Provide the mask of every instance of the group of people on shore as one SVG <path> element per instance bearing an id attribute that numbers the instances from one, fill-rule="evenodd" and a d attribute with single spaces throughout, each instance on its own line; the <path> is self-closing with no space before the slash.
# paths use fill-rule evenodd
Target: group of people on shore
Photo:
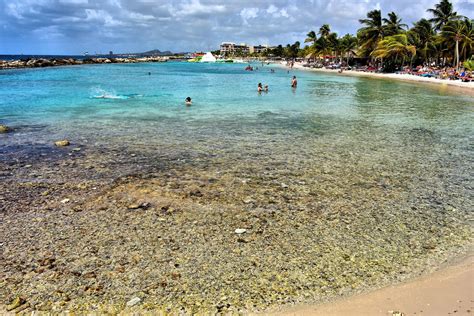
<path id="1" fill-rule="evenodd" d="M 439 68 L 424 66 L 420 66 L 413 70 L 408 67 L 404 68 L 401 73 L 416 75 L 424 77 L 432 77 L 440 79 L 455 80 L 460 80 L 466 82 L 474 81 L 474 76 L 472 72 L 464 68 L 458 71 L 456 68 L 450 68 L 446 67 L 439 69 Z"/>

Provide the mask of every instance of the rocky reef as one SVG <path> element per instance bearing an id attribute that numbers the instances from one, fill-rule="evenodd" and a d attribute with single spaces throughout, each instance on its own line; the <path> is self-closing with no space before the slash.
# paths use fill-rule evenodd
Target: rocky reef
<path id="1" fill-rule="evenodd" d="M 153 56 L 151 57 L 144 57 L 136 58 L 132 57 L 124 58 L 89 58 L 85 59 L 63 58 L 55 58 L 47 59 L 43 58 L 33 59 L 7 60 L 0 60 L 0 69 L 30 68 L 50 67 L 57 66 L 66 66 L 88 64 L 99 64 L 122 63 L 130 63 L 153 62 L 164 62 L 168 61 L 168 57 Z"/>
<path id="2" fill-rule="evenodd" d="M 191 153 L 188 146 L 182 151 L 131 151 L 125 148 L 83 146 L 74 148 L 49 145 L 33 150 L 29 146 L 7 150 L 0 157 L 0 210 L 0 314 L 2 303 L 10 312 L 57 314 L 69 311 L 104 314 L 145 313 L 180 315 L 195 314 L 242 314 L 288 304 L 326 300 L 400 281 L 430 270 L 449 259 L 465 252 L 471 243 L 472 201 L 467 193 L 461 194 L 469 181 L 461 174 L 451 174 L 454 162 L 425 159 L 431 168 L 413 161 L 413 156 L 392 151 L 390 163 L 375 166 L 372 159 L 360 160 L 363 149 L 354 146 L 349 152 L 339 146 L 312 146 L 288 149 L 288 144 L 272 144 L 273 160 L 270 168 L 266 163 L 265 145 L 244 151 L 236 149 L 225 155 L 206 154 L 197 144 Z M 311 160 L 299 159 L 306 149 Z"/>

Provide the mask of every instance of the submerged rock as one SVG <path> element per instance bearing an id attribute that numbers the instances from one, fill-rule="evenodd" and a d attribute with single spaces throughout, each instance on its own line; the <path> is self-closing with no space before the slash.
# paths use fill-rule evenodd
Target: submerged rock
<path id="1" fill-rule="evenodd" d="M 143 209 L 147 209 L 152 205 L 148 202 L 142 202 L 144 203 L 137 204 L 137 203 L 129 205 L 127 208 L 130 210 Z"/>
<path id="2" fill-rule="evenodd" d="M 135 305 L 141 302 L 141 299 L 139 297 L 135 297 L 133 298 L 126 303 L 127 306 L 130 307 Z"/>
<path id="3" fill-rule="evenodd" d="M 23 298 L 19 297 L 18 297 L 14 299 L 10 304 L 6 306 L 7 311 L 11 311 L 26 303 L 26 302 Z"/>
<path id="4" fill-rule="evenodd" d="M 59 140 L 61 141 L 57 141 L 53 144 L 55 144 L 55 146 L 62 147 L 71 145 L 69 144 L 71 143 L 67 140 Z"/>
<path id="5" fill-rule="evenodd" d="M 7 133 L 11 131 L 11 130 L 8 126 L 4 125 L 1 125 L 0 123 L 0 133 Z"/>

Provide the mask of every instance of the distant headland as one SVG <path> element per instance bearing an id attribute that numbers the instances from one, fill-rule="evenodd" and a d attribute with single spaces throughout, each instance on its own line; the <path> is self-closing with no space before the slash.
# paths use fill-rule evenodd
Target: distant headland
<path id="1" fill-rule="evenodd" d="M 106 57 L 80 59 L 71 57 L 67 58 L 31 58 L 8 60 L 0 60 L 0 69 L 29 68 L 43 67 L 62 66 L 74 65 L 91 64 L 125 63 L 152 62 L 166 62 L 171 57 L 157 56 L 152 56 L 148 57 L 135 57 L 113 58 L 104 58 Z"/>
<path id="2" fill-rule="evenodd" d="M 83 55 L 0 55 L 0 69 L 29 68 L 44 67 L 61 66 L 91 64 L 122 63 L 156 62 L 165 62 L 171 59 L 181 58 L 186 53 L 174 53 L 170 51 L 162 51 L 155 49 L 150 51 L 139 53 L 114 54 L 111 52 L 108 54 L 102 54 L 88 55 L 87 53 Z"/>

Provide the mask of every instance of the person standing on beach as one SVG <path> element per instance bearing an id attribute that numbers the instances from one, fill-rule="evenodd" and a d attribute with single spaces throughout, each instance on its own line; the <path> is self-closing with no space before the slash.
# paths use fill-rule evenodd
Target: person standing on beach
<path id="1" fill-rule="evenodd" d="M 297 86 L 297 81 L 296 76 L 293 76 L 291 83 L 291 87 L 294 88 L 298 87 Z"/>

